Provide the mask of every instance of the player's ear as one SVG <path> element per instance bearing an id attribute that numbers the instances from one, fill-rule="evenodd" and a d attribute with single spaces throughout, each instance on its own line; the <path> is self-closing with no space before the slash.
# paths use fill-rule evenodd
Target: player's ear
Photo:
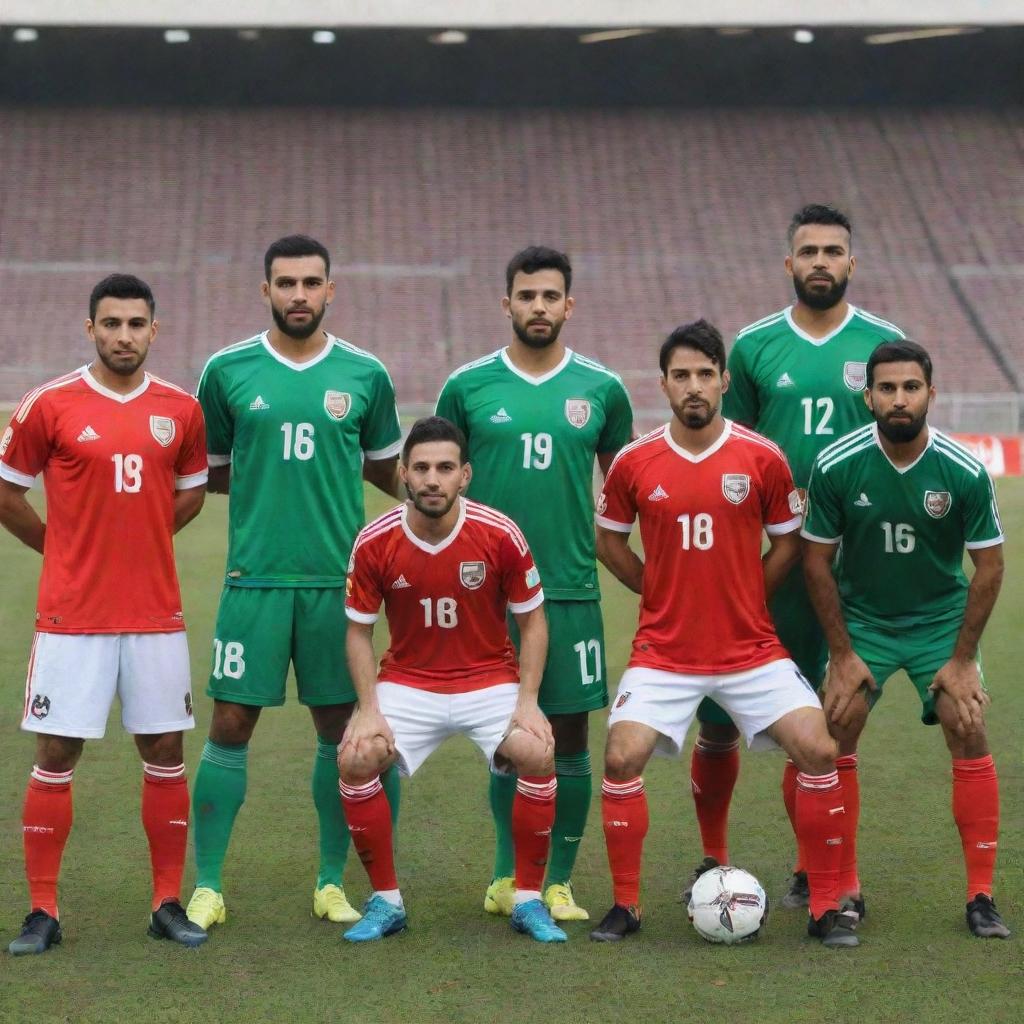
<path id="1" fill-rule="evenodd" d="M 334 299 L 336 286 L 334 280 L 328 280 L 326 287 L 325 298 L 325 304 L 329 306 Z"/>
<path id="2" fill-rule="evenodd" d="M 155 338 L 158 332 L 160 324 L 159 320 L 155 319 L 151 321 L 150 335 L 149 339 L 151 343 Z"/>
<path id="3" fill-rule="evenodd" d="M 507 295 L 503 295 L 501 299 L 501 307 L 504 313 L 507 317 L 511 317 L 511 312 L 510 305 L 511 307 L 510 297 Z"/>
<path id="4" fill-rule="evenodd" d="M 463 472 L 463 481 L 459 492 L 463 492 L 467 489 L 472 477 L 472 468 L 469 462 L 463 464 L 462 468 Z"/>
<path id="5" fill-rule="evenodd" d="M 575 303 L 574 297 L 570 296 L 567 296 L 565 306 L 566 311 L 565 315 L 567 319 L 571 317 Z"/>
<path id="6" fill-rule="evenodd" d="M 728 369 L 722 369 L 722 392 L 723 394 L 728 391 L 731 381 L 731 377 Z"/>
<path id="7" fill-rule="evenodd" d="M 784 262 L 784 265 L 787 275 L 792 278 L 794 276 L 793 261 L 792 253 L 786 255 Z"/>
<path id="8" fill-rule="evenodd" d="M 85 320 L 85 326 L 88 337 L 95 343 L 95 326 L 93 321 L 90 317 Z"/>
<path id="9" fill-rule="evenodd" d="M 852 277 L 854 273 L 856 265 L 856 257 L 851 254 L 849 265 L 848 276 Z"/>
<path id="10" fill-rule="evenodd" d="M 865 388 L 863 395 L 865 403 L 869 410 L 873 411 L 873 404 L 871 396 L 871 388 Z"/>
<path id="11" fill-rule="evenodd" d="M 260 292 L 263 297 L 269 304 L 270 288 L 269 282 L 264 279 L 260 285 Z"/>

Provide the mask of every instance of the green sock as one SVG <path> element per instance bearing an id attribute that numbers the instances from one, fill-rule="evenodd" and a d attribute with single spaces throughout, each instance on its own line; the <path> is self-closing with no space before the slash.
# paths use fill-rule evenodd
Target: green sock
<path id="1" fill-rule="evenodd" d="M 196 886 L 222 891 L 221 873 L 235 818 L 245 799 L 247 779 L 247 745 L 221 745 L 208 738 L 204 746 L 193 787 L 193 830 L 197 871 Z"/>
<path id="2" fill-rule="evenodd" d="M 381 775 L 382 785 L 390 806 L 393 831 L 397 829 L 400 806 L 401 791 L 400 786 L 400 777 L 397 765 L 393 765 Z"/>
<path id="3" fill-rule="evenodd" d="M 350 843 L 350 835 L 345 819 L 339 791 L 339 777 L 337 763 L 337 744 L 318 736 L 312 776 L 312 793 L 319 824 L 319 846 L 320 864 L 316 885 L 318 889 L 330 884 L 341 886 L 343 873 Z"/>
<path id="4" fill-rule="evenodd" d="M 496 845 L 493 878 L 514 877 L 514 851 L 512 835 L 512 808 L 516 792 L 517 776 L 513 774 L 499 774 L 490 772 L 489 796 L 496 837 Z"/>
<path id="5" fill-rule="evenodd" d="M 557 782 L 556 809 L 550 848 L 547 885 L 569 883 L 579 849 L 591 803 L 592 789 L 591 761 L 589 750 L 578 754 L 555 756 L 555 767 Z"/>

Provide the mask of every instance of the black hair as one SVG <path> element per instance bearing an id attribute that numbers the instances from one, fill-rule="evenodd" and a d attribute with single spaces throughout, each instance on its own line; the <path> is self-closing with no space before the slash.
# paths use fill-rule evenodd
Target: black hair
<path id="1" fill-rule="evenodd" d="M 320 256 L 325 266 L 325 274 L 330 275 L 330 256 L 324 245 L 310 236 L 296 234 L 279 238 L 269 246 L 264 256 L 264 265 L 266 281 L 270 282 L 272 262 L 277 258 L 290 258 L 306 256 Z"/>
<path id="2" fill-rule="evenodd" d="M 89 320 L 95 320 L 97 307 L 102 298 L 109 297 L 120 299 L 144 299 L 148 305 L 151 319 L 155 316 L 155 300 L 151 289 L 147 283 L 132 274 L 116 273 L 104 278 L 95 285 L 90 294 L 89 303 Z"/>
<path id="3" fill-rule="evenodd" d="M 869 358 L 866 368 L 866 381 L 868 389 L 873 386 L 875 369 L 877 365 L 898 362 L 912 362 L 918 364 L 922 369 L 926 383 L 930 388 L 932 381 L 933 364 L 928 352 L 919 344 L 907 339 L 883 342 L 874 349 Z"/>
<path id="4" fill-rule="evenodd" d="M 568 255 L 558 250 L 544 246 L 529 246 L 519 252 L 511 259 L 506 268 L 506 295 L 511 296 L 514 279 L 517 273 L 533 274 L 544 269 L 553 269 L 561 272 L 564 280 L 565 295 L 568 295 L 571 289 L 572 269 Z"/>
<path id="5" fill-rule="evenodd" d="M 849 234 L 852 242 L 852 227 L 849 217 L 842 211 L 834 206 L 826 204 L 807 204 L 794 214 L 789 225 L 787 236 L 791 247 L 798 228 L 807 225 L 816 225 L 839 226 L 845 229 Z"/>
<path id="6" fill-rule="evenodd" d="M 659 357 L 659 364 L 663 376 L 667 376 L 667 368 L 673 351 L 680 347 L 690 348 L 704 354 L 723 371 L 725 369 L 726 357 L 724 342 L 718 329 L 704 318 L 682 325 L 673 330 L 661 346 Z"/>
<path id="7" fill-rule="evenodd" d="M 403 445 L 402 458 L 403 464 L 408 465 L 409 455 L 413 447 L 418 444 L 434 442 L 451 442 L 458 445 L 461 465 L 468 462 L 468 448 L 465 436 L 459 427 L 444 417 L 430 416 L 417 420 L 413 425 Z"/>

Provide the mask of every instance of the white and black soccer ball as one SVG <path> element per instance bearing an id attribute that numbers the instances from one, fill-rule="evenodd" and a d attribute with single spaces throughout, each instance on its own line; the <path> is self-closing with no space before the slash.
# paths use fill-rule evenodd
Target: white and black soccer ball
<path id="1" fill-rule="evenodd" d="M 768 899 L 758 880 L 750 873 L 732 866 L 718 866 L 703 873 L 694 883 L 688 910 L 689 917 L 696 931 L 706 940 L 713 943 L 730 944 L 751 941 L 757 937 L 768 918 Z"/>

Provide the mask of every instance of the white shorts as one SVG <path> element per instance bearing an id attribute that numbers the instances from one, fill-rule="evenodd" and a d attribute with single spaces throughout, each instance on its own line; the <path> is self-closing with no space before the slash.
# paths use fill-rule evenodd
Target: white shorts
<path id="1" fill-rule="evenodd" d="M 400 773 L 410 777 L 447 738 L 459 734 L 466 735 L 483 753 L 492 768 L 495 752 L 504 738 L 518 698 L 519 688 L 517 683 L 500 684 L 465 693 L 440 694 L 397 683 L 380 681 L 376 690 L 380 708 L 394 735 Z"/>
<path id="2" fill-rule="evenodd" d="M 22 728 L 33 732 L 85 739 L 102 738 L 115 694 L 120 698 L 123 728 L 131 734 L 157 734 L 194 729 L 187 640 L 184 631 L 164 633 L 83 634 L 35 633 L 29 661 Z"/>
<path id="3" fill-rule="evenodd" d="M 776 746 L 764 731 L 789 712 L 805 707 L 820 708 L 821 704 L 813 689 L 791 659 L 780 659 L 756 668 L 736 673 L 715 675 L 688 675 L 642 667 L 629 668 L 624 672 L 609 718 L 609 727 L 620 721 L 632 721 L 646 725 L 660 733 L 656 751 L 675 757 L 681 752 L 687 732 L 702 698 L 711 697 L 728 713 L 744 736 L 749 747 L 768 748 Z"/>

